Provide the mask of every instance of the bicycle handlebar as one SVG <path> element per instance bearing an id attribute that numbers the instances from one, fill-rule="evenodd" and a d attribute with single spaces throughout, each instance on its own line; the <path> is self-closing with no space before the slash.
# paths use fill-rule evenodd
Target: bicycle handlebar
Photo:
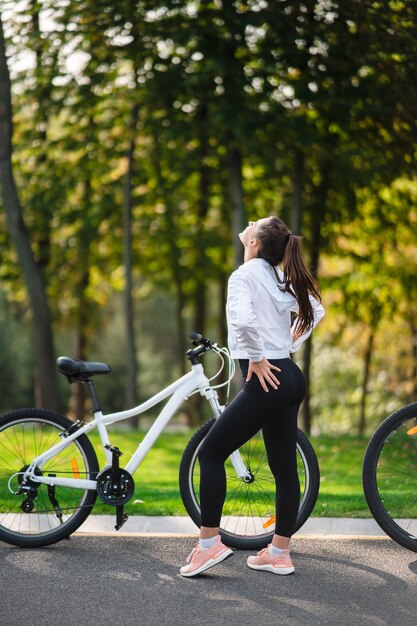
<path id="1" fill-rule="evenodd" d="M 205 345 L 208 349 L 217 344 L 211 340 L 194 331 L 190 332 L 189 336 L 193 345 L 197 346 L 202 344 Z"/>
<path id="2" fill-rule="evenodd" d="M 209 351 L 216 347 L 217 345 L 215 342 L 209 339 L 194 331 L 189 334 L 191 341 L 195 348 L 187 351 L 186 355 L 193 365 L 198 363 L 198 357 L 202 355 L 204 352 Z"/>
<path id="3" fill-rule="evenodd" d="M 217 343 L 207 338 L 200 334 L 194 331 L 189 334 L 191 341 L 195 348 L 187 351 L 186 356 L 192 365 L 199 365 L 199 358 L 206 352 L 213 351 L 220 357 L 222 364 L 218 372 L 208 380 L 210 384 L 223 370 L 226 358 L 229 364 L 228 369 L 228 377 L 226 381 L 212 387 L 213 390 L 227 385 L 227 392 L 226 405 L 229 396 L 230 388 L 230 384 L 235 372 L 235 367 L 234 362 L 227 348 L 220 348 Z"/>

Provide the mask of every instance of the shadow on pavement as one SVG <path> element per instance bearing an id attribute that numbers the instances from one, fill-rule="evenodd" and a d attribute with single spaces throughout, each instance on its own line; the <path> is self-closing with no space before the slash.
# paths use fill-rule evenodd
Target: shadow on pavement
<path id="1" fill-rule="evenodd" d="M 247 552 L 236 551 L 233 557 L 203 575 L 189 579 L 180 576 L 179 569 L 193 546 L 193 540 L 181 538 L 93 538 L 77 537 L 50 547 L 37 550 L 24 550 L 0 544 L 0 578 L 2 586 L 2 626 L 19 626 L 27 623 L 44 625 L 89 623 L 107 626 L 118 621 L 124 624 L 171 624 L 175 625 L 218 624 L 238 625 L 247 624 L 298 624 L 302 625 L 343 624 L 413 626 L 417 623 L 417 609 L 415 598 L 417 563 L 414 554 L 390 542 L 362 540 L 293 540 L 293 557 L 297 573 L 289 576 L 278 576 L 265 572 L 255 572 L 246 566 Z"/>

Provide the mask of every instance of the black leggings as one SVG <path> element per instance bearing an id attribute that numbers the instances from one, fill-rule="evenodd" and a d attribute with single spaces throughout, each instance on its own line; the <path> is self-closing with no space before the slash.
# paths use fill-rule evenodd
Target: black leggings
<path id="1" fill-rule="evenodd" d="M 212 427 L 202 445 L 198 455 L 201 469 L 200 488 L 201 524 L 206 527 L 219 527 L 226 492 L 226 480 L 224 464 L 229 455 L 262 429 L 269 466 L 276 482 L 276 523 L 275 533 L 282 536 L 291 537 L 294 531 L 299 506 L 300 490 L 296 460 L 297 414 L 305 393 L 305 384 L 302 372 L 292 360 L 288 358 L 276 360 L 269 359 L 270 363 L 279 367 L 282 372 L 274 372 L 280 383 L 278 390 L 273 390 L 269 385 L 269 394 L 263 390 L 257 377 L 254 373 L 249 383 L 245 382 L 243 388 L 228 406 Z M 241 359 L 240 364 L 244 378 L 246 378 L 249 362 Z"/>

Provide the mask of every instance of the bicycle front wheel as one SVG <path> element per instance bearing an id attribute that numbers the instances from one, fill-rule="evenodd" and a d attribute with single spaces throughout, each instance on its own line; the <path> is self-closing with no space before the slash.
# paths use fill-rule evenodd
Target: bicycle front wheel
<path id="1" fill-rule="evenodd" d="M 253 476 L 253 482 L 247 483 L 238 477 L 229 459 L 225 463 L 227 486 L 227 493 L 221 521 L 220 533 L 225 544 L 239 549 L 261 549 L 271 541 L 275 530 L 275 480 L 268 465 L 262 433 L 260 431 L 239 449 L 244 463 Z M 200 468 L 198 460 L 198 450 L 215 421 L 214 417 L 202 426 L 195 434 L 185 449 L 180 467 L 180 489 L 183 502 L 188 513 L 197 526 L 201 525 L 199 490 L 200 476 Z M 301 493 L 300 506 L 296 526 L 296 531 L 303 525 L 313 510 L 319 492 L 319 467 L 315 453 L 306 436 L 298 428 L 297 439 L 297 462 Z"/>
<path id="2" fill-rule="evenodd" d="M 68 418 L 56 413 L 40 409 L 22 409 L 0 417 L 0 539 L 8 543 L 22 547 L 42 547 L 56 542 L 67 537 L 85 521 L 96 499 L 97 491 L 56 486 L 52 487 L 32 481 L 31 490 L 24 492 L 20 489 L 23 474 L 35 458 L 63 440 L 58 436 L 73 424 Z M 94 479 L 99 469 L 96 454 L 86 435 L 82 435 L 35 470 L 36 475 L 86 479 Z"/>
<path id="3" fill-rule="evenodd" d="M 400 409 L 388 417 L 377 429 L 369 442 L 365 453 L 363 465 L 363 487 L 366 500 L 372 514 L 379 526 L 396 542 L 406 548 L 417 552 L 417 403 L 413 403 Z"/>

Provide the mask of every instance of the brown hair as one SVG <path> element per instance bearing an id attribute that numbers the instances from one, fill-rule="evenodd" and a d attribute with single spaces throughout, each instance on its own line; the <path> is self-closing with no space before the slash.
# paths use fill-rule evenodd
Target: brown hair
<path id="1" fill-rule="evenodd" d="M 299 312 L 295 328 L 294 339 L 299 337 L 311 328 L 314 320 L 313 308 L 308 295 L 311 295 L 321 302 L 321 294 L 319 286 L 303 262 L 301 250 L 302 237 L 293 235 L 283 221 L 274 215 L 264 221 L 258 226 L 256 237 L 259 242 L 259 249 L 258 256 L 270 263 L 273 267 L 279 284 L 283 285 L 282 290 L 288 292 L 296 298 L 299 308 Z M 284 277 L 281 281 L 275 267 L 282 263 Z"/>

